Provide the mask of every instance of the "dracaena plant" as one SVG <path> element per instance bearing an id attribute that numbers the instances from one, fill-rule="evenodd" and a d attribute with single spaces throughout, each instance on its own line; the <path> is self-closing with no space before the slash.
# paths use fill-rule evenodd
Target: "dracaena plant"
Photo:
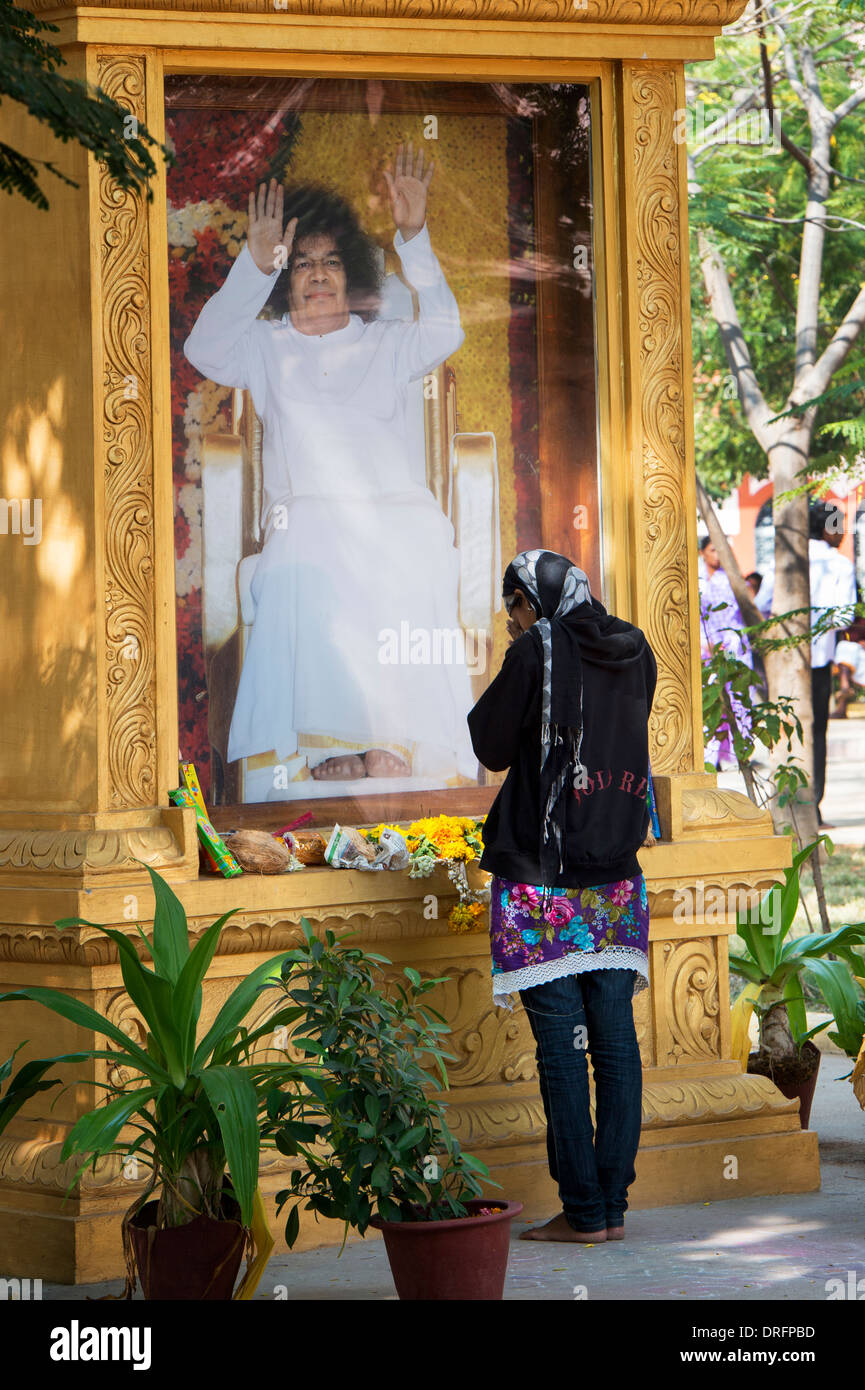
<path id="1" fill-rule="evenodd" d="M 758 910 L 738 913 L 736 930 L 745 945 L 746 954 L 729 954 L 730 968 L 748 981 L 732 1008 L 733 1052 L 746 1066 L 749 1052 L 748 1025 L 752 1011 L 757 1011 L 760 1022 L 760 1047 L 776 1060 L 797 1058 L 804 1042 L 834 1021 L 839 1032 L 827 1035 L 854 1055 L 861 1043 L 863 1012 L 855 983 L 865 974 L 862 955 L 856 950 L 865 944 L 865 922 L 845 925 L 825 933 L 821 932 L 787 940 L 800 901 L 800 867 L 822 841 L 832 850 L 831 842 L 825 834 L 796 854 L 782 884 L 774 884 L 763 897 Z M 835 1018 L 808 1029 L 801 978 L 804 972 L 818 987 Z M 860 1030 L 853 1048 L 857 1020 Z"/>
<path id="2" fill-rule="evenodd" d="M 275 1087 L 286 1087 L 286 1108 L 290 1112 L 293 1094 L 313 1067 L 292 1061 L 257 1062 L 253 1051 L 276 1028 L 294 1025 L 303 1009 L 287 1001 L 251 1032 L 243 1023 L 270 977 L 279 977 L 287 952 L 261 964 L 236 986 L 207 1030 L 199 1029 L 203 983 L 226 923 L 237 908 L 220 916 L 192 945 L 183 906 L 165 881 L 150 868 L 156 902 L 152 938 L 137 928 L 141 952 L 152 961 L 152 969 L 142 961 L 130 935 L 77 917 L 57 921 L 58 930 L 78 925 L 92 926 L 115 942 L 125 987 L 144 1023 L 147 1041 L 142 1048 L 111 1021 L 85 1003 L 53 988 L 31 987 L 0 995 L 0 1003 L 31 1000 L 106 1040 L 112 1045 L 30 1062 L 14 1076 L 0 1105 L 0 1122 L 6 1122 L 29 1096 L 56 1083 L 44 1076 L 55 1065 L 109 1061 L 118 1082 L 93 1084 L 105 1094 L 71 1129 L 62 1147 L 62 1160 L 82 1158 L 70 1188 L 85 1168 L 111 1152 L 139 1161 L 151 1171 L 148 1184 L 127 1215 L 127 1221 L 151 1191 L 159 1190 L 158 1227 L 180 1226 L 202 1214 L 220 1218 L 226 1173 L 246 1227 L 252 1219 L 267 1094 Z M 12 1058 L 0 1069 L 0 1080 L 10 1075 Z"/>
<path id="3" fill-rule="evenodd" d="M 290 1187 L 277 1194 L 278 1212 L 288 1207 L 285 1235 L 289 1249 L 298 1237 L 300 1204 L 320 1215 L 340 1220 L 364 1234 L 373 1214 L 392 1221 L 442 1220 L 467 1215 L 466 1200 L 482 1196 L 481 1177 L 494 1187 L 485 1163 L 464 1152 L 444 1120 L 444 1105 L 435 1093 L 448 1085 L 441 1039 L 450 1029 L 442 1017 L 424 999 L 443 979 L 424 979 L 410 966 L 388 982 L 383 977 L 388 958 L 338 942 L 330 930 L 319 940 L 303 918 L 304 944 L 286 954 L 280 988 L 285 1001 L 303 1009 L 303 1020 L 291 1029 L 293 1048 L 314 1057 L 319 1067 L 300 1102 L 277 1088 L 270 1095 L 269 1114 L 279 1150 L 302 1160 L 292 1173 Z"/>

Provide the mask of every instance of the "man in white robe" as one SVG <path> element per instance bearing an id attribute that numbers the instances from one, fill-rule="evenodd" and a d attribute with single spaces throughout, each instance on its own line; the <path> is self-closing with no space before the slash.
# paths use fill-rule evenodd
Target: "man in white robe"
<path id="1" fill-rule="evenodd" d="M 433 253 L 426 224 L 426 198 L 432 171 L 399 149 L 395 174 L 386 173 L 396 229 L 394 247 L 418 299 L 419 315 L 413 322 L 364 319 L 356 313 L 338 236 L 325 227 L 302 230 L 292 257 L 298 217 L 283 230 L 283 189 L 274 181 L 250 195 L 248 240 L 219 291 L 205 304 L 184 346 L 185 356 L 203 375 L 220 384 L 249 390 L 262 425 L 262 549 L 251 587 L 255 613 L 230 727 L 228 761 L 273 751 L 303 776 L 336 781 L 409 775 L 449 782 L 477 777 L 477 767 L 465 721 L 473 702 L 462 642 L 459 660 L 441 664 L 389 664 L 386 635 L 404 630 L 405 621 L 441 652 L 435 635 L 457 631 L 458 560 L 452 526 L 411 463 L 405 428 L 407 386 L 453 354 L 464 340 L 458 306 Z M 290 276 L 289 313 L 274 321 L 257 318 L 285 265 Z"/>

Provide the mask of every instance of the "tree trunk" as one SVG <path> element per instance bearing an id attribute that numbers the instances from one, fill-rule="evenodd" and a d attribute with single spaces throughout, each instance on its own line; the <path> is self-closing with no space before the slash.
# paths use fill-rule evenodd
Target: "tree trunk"
<path id="1" fill-rule="evenodd" d="M 784 1002 L 777 1002 L 769 1007 L 760 1019 L 760 1047 L 775 1059 L 794 1060 L 799 1056 L 790 1028 L 786 1005 Z"/>
<path id="2" fill-rule="evenodd" d="M 783 614 L 795 609 L 805 610 L 768 630 L 771 637 L 800 635 L 804 640 L 797 646 L 764 654 L 770 701 L 783 696 L 793 699 L 802 728 L 802 739 L 793 734 L 790 749 L 784 739 L 769 753 L 773 781 L 781 764 L 792 754 L 808 776 L 808 786 L 797 793 L 795 803 L 782 807 L 774 797 L 770 807 L 777 832 L 791 825 L 803 845 L 816 837 L 816 808 L 813 796 L 813 711 L 811 682 L 810 643 L 805 635 L 810 627 L 810 589 L 808 536 L 808 497 L 803 495 L 784 502 L 778 500 L 781 494 L 802 484 L 801 470 L 807 466 L 810 446 L 810 428 L 800 423 L 799 428 L 788 431 L 770 452 L 771 475 L 774 489 L 775 563 L 773 614 Z"/>
<path id="3" fill-rule="evenodd" d="M 219 1218 L 219 1195 L 221 1191 L 225 1165 L 222 1158 L 215 1164 L 210 1150 L 205 1147 L 200 1147 L 187 1156 L 179 1174 L 174 1177 L 161 1173 L 162 1189 L 157 1216 L 157 1224 L 159 1228 L 182 1226 L 202 1214 L 209 1215 L 215 1219 Z"/>

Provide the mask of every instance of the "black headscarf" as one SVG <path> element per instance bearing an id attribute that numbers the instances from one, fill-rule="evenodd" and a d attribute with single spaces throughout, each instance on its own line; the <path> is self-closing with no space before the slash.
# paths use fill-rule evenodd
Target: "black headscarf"
<path id="1" fill-rule="evenodd" d="M 584 736 L 582 659 L 612 669 L 641 660 L 647 645 L 643 631 L 612 615 L 591 595 L 587 575 L 563 555 L 542 549 L 519 553 L 505 571 L 502 593 L 507 598 L 519 587 L 528 597 L 540 618 L 529 630 L 538 644 L 542 667 L 540 746 L 541 818 L 540 860 L 543 887 L 551 887 L 564 867 L 566 817 L 569 785 L 588 773 L 580 758 Z"/>

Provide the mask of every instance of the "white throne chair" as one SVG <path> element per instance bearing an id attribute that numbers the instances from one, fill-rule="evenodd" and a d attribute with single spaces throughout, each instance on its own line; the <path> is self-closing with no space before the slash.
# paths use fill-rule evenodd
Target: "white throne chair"
<path id="1" fill-rule="evenodd" d="M 203 636 L 209 708 L 208 724 L 213 770 L 211 799 L 219 803 L 305 799 L 311 796 L 357 794 L 357 784 L 292 780 L 284 791 L 277 787 L 276 769 L 284 765 L 273 751 L 227 764 L 228 730 L 248 639 L 256 611 L 251 589 L 262 543 L 260 529 L 262 428 L 248 391 L 232 392 L 230 433 L 207 433 L 202 440 L 202 544 Z M 457 376 L 447 361 L 425 377 L 410 384 L 406 412 L 407 447 L 417 479 L 428 486 L 454 527 L 454 542 L 459 554 L 458 618 L 470 651 L 487 656 L 482 668 L 488 672 L 492 654 L 493 615 L 501 608 L 501 566 L 499 485 L 495 436 L 490 431 L 466 432 L 458 429 Z M 383 281 L 380 317 L 412 320 L 415 315 L 414 294 L 396 274 L 388 274 Z M 392 788 L 382 780 L 376 790 L 410 790 L 413 779 L 398 779 Z M 489 680 L 488 674 L 472 675 L 473 694 L 477 699 Z"/>

